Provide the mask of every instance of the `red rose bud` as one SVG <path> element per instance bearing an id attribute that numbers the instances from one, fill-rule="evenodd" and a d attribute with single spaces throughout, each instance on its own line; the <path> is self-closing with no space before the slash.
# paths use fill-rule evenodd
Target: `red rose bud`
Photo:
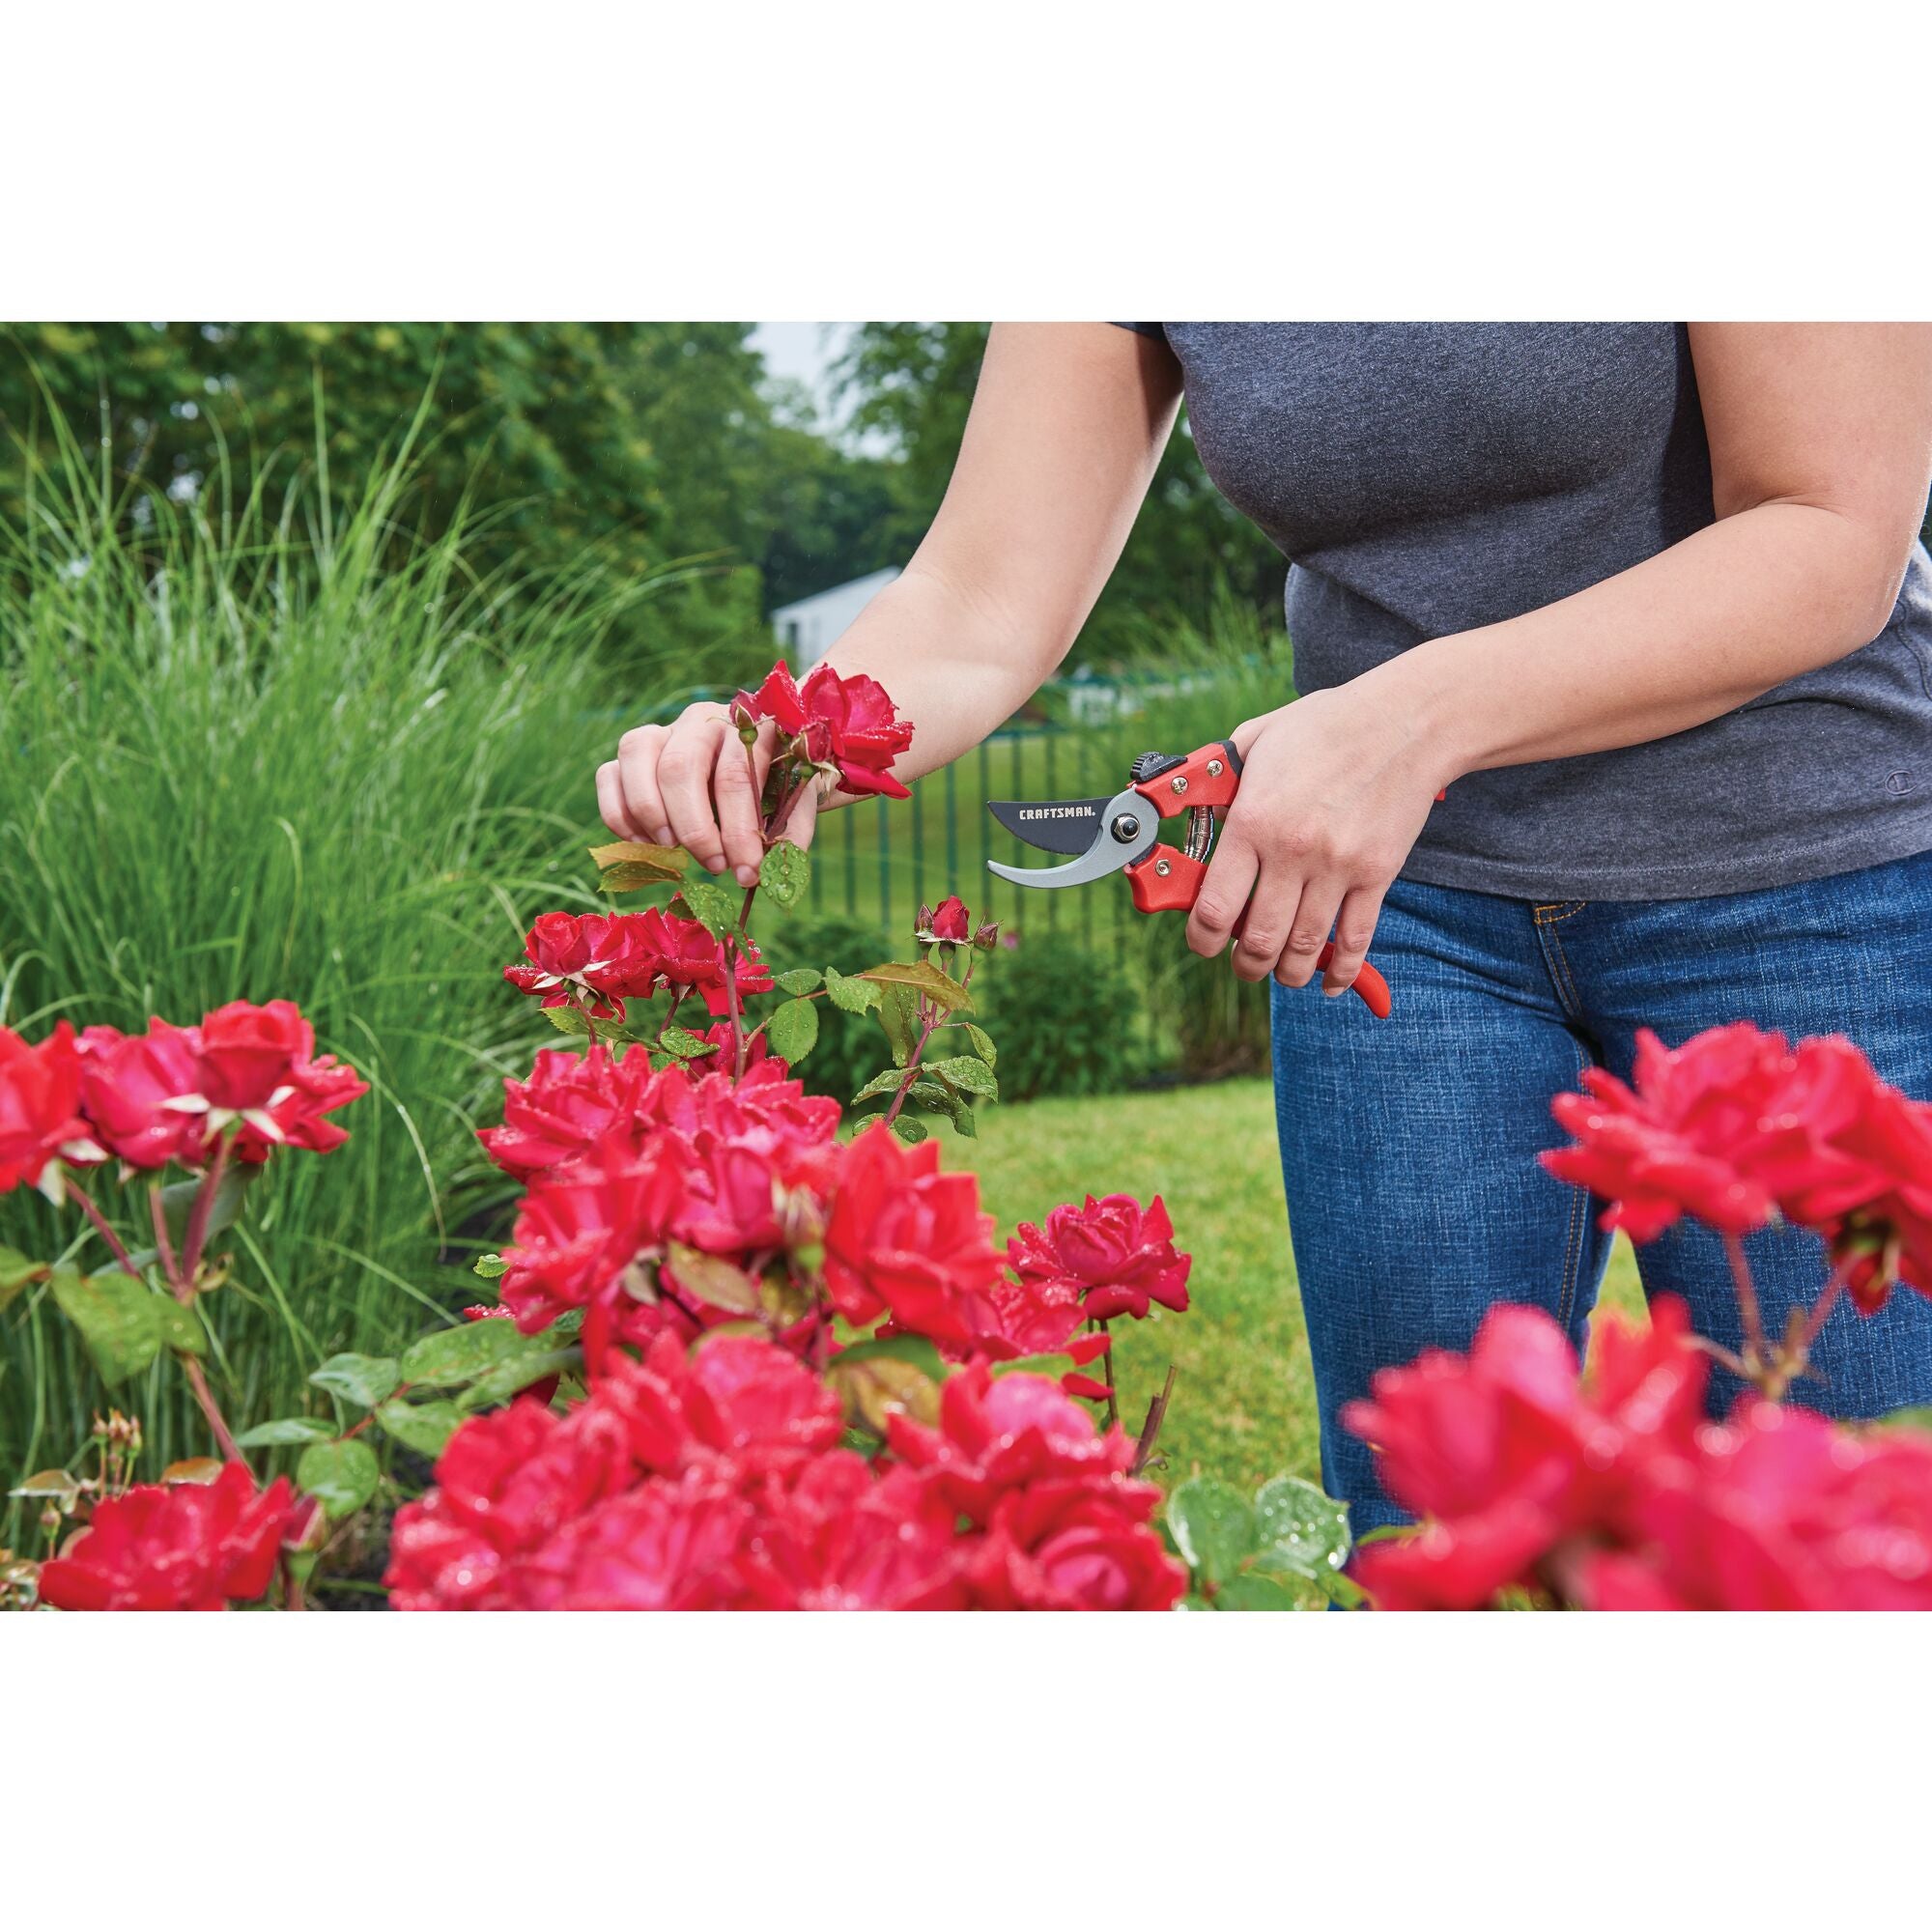
<path id="1" fill-rule="evenodd" d="M 987 922 L 974 931 L 971 942 L 975 949 L 983 952 L 990 952 L 1000 944 L 1000 926 L 995 923 Z"/>
<path id="2" fill-rule="evenodd" d="M 959 897 L 955 895 L 945 899 L 930 917 L 929 927 L 936 940 L 953 943 L 964 943 L 968 940 L 970 923 L 967 910 Z"/>

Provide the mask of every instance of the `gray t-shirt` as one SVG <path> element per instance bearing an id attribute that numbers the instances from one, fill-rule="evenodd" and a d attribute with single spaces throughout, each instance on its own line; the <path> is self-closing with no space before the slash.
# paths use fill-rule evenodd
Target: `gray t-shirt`
<path id="1" fill-rule="evenodd" d="M 1211 479 L 1292 560 L 1285 604 L 1301 691 L 1339 685 L 1421 640 L 1520 615 L 1629 568 L 1714 521 L 1709 452 L 1686 330 L 1670 324 L 1174 324 L 1131 326 L 1164 335 L 1182 366 L 1192 434 Z M 1540 899 L 1694 897 L 1819 878 L 1932 849 L 1932 560 L 1917 546 L 1889 626 L 1872 643 L 1695 729 L 1627 749 L 1466 775 L 1434 810 L 1404 874 L 1424 882 Z"/>

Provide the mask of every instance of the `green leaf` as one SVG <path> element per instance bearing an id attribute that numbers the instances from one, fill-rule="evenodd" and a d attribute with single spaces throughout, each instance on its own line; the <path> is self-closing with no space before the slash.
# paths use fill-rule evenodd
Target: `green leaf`
<path id="1" fill-rule="evenodd" d="M 380 1470 L 373 1451 L 361 1440 L 345 1440 L 314 1444 L 302 1453 L 297 1470 L 298 1489 L 317 1499 L 329 1518 L 336 1520 L 358 1510 L 375 1493 Z"/>
<path id="2" fill-rule="evenodd" d="M 0 1246 L 0 1311 L 29 1285 L 47 1276 L 50 1271 L 45 1264 L 37 1263 L 11 1247 Z"/>
<path id="3" fill-rule="evenodd" d="M 410 1450 L 432 1459 L 437 1458 L 463 1417 L 455 1403 L 443 1399 L 418 1405 L 392 1398 L 376 1408 L 376 1419 L 387 1435 Z"/>
<path id="4" fill-rule="evenodd" d="M 961 1101 L 954 1105 L 952 1115 L 952 1123 L 956 1134 L 963 1138 L 977 1139 L 977 1122 L 972 1108 Z"/>
<path id="5" fill-rule="evenodd" d="M 571 1005 L 540 1009 L 544 1015 L 558 1032 L 575 1037 L 588 1037 L 590 1031 L 589 1023 L 582 1011 Z"/>
<path id="6" fill-rule="evenodd" d="M 831 1003 L 844 1012 L 859 1013 L 878 1005 L 881 989 L 877 983 L 853 976 L 845 976 L 829 967 L 824 974 L 825 984 Z"/>
<path id="7" fill-rule="evenodd" d="M 926 961 L 887 962 L 867 970 L 861 977 L 886 986 L 901 986 L 931 1000 L 945 1010 L 963 1013 L 973 1011 L 972 1001 L 964 986 Z"/>
<path id="8" fill-rule="evenodd" d="M 163 1346 L 180 1353 L 199 1357 L 207 1354 L 209 1344 L 205 1327 L 192 1308 L 179 1303 L 165 1295 L 155 1295 L 158 1310 L 157 1318 Z"/>
<path id="9" fill-rule="evenodd" d="M 1351 1549 L 1347 1506 L 1331 1499 L 1317 1486 L 1298 1478 L 1281 1475 L 1263 1486 L 1255 1499 L 1256 1541 L 1261 1551 L 1256 1563 L 1261 1570 L 1314 1578 L 1342 1570 Z"/>
<path id="10" fill-rule="evenodd" d="M 1272 1577 L 1251 1571 L 1235 1577 L 1222 1585 L 1213 1600 L 1214 1609 L 1226 1611 L 1296 1611 L 1301 1605 L 1291 1586 Z"/>
<path id="11" fill-rule="evenodd" d="M 510 1265 L 499 1253 L 488 1253 L 478 1257 L 472 1265 L 472 1272 L 483 1279 L 497 1279 L 507 1273 Z"/>
<path id="12" fill-rule="evenodd" d="M 527 1387 L 549 1376 L 582 1372 L 583 1356 L 580 1348 L 536 1350 L 514 1356 L 476 1378 L 457 1399 L 457 1406 L 463 1413 L 505 1404 Z"/>
<path id="13" fill-rule="evenodd" d="M 665 1028 L 654 1043 L 664 1052 L 676 1061 L 692 1061 L 714 1053 L 718 1050 L 715 1043 L 704 1039 L 674 1024 Z"/>
<path id="14" fill-rule="evenodd" d="M 886 1069 L 875 1075 L 853 1098 L 851 1104 L 857 1106 L 868 1100 L 896 1091 L 904 1077 L 902 1070 L 895 1067 Z"/>
<path id="15" fill-rule="evenodd" d="M 818 990 L 824 982 L 824 977 L 814 968 L 798 968 L 776 975 L 774 982 L 778 988 L 791 995 L 800 996 Z"/>
<path id="16" fill-rule="evenodd" d="M 510 1320 L 491 1317 L 422 1335 L 405 1350 L 400 1363 L 400 1379 L 412 1385 L 449 1385 L 467 1382 L 530 1347 Z"/>
<path id="17" fill-rule="evenodd" d="M 653 875 L 651 883 L 662 883 L 680 879 L 690 857 L 682 847 L 625 840 L 588 848 L 594 863 L 606 872 L 618 867 L 632 867 Z M 603 890 L 623 890 L 606 886 Z"/>
<path id="18" fill-rule="evenodd" d="M 1247 1499 L 1231 1486 L 1215 1478 L 1196 1477 L 1176 1488 L 1166 1506 L 1166 1520 L 1181 1559 L 1209 1583 L 1220 1583 L 1234 1577 L 1257 1548 L 1255 1514 Z"/>
<path id="19" fill-rule="evenodd" d="M 908 1334 L 867 1338 L 840 1350 L 835 1359 L 847 1364 L 884 1358 L 909 1363 L 934 1380 L 942 1380 L 948 1372 L 946 1363 L 933 1343 L 925 1337 Z"/>
<path id="20" fill-rule="evenodd" d="M 290 1446 L 332 1439 L 339 1434 L 334 1424 L 310 1417 L 291 1417 L 265 1422 L 236 1436 L 237 1447 L 247 1448 Z"/>
<path id="21" fill-rule="evenodd" d="M 163 1341 L 161 1315 L 163 1300 L 141 1282 L 121 1272 L 90 1278 L 64 1266 L 51 1272 L 52 1294 L 61 1310 L 75 1324 L 102 1380 L 112 1387 L 146 1369 L 159 1354 Z"/>
<path id="22" fill-rule="evenodd" d="M 880 989 L 877 1009 L 878 1020 L 886 1035 L 895 1063 L 899 1067 L 905 1066 L 910 1059 L 920 1033 L 917 996 L 909 987 L 890 985 Z"/>
<path id="23" fill-rule="evenodd" d="M 928 1137 L 928 1128 L 917 1119 L 901 1114 L 892 1122 L 892 1129 L 905 1144 L 914 1145 L 923 1141 Z"/>
<path id="24" fill-rule="evenodd" d="M 640 1037 L 631 1031 L 625 1024 L 611 1017 L 590 1017 L 587 1022 L 590 1034 L 596 1040 L 609 1044 L 633 1043 Z"/>
<path id="25" fill-rule="evenodd" d="M 809 854 L 792 840 L 780 838 L 765 854 L 759 867 L 759 888 L 781 909 L 788 909 L 797 903 L 810 885 L 810 864 Z"/>
<path id="26" fill-rule="evenodd" d="M 997 1051 L 993 1041 L 983 1029 L 972 1022 L 963 1022 L 964 1029 L 976 1052 L 989 1068 L 997 1065 Z"/>
<path id="27" fill-rule="evenodd" d="M 760 1281 L 724 1256 L 708 1254 L 674 1240 L 668 1243 L 667 1264 L 675 1275 L 678 1287 L 712 1307 L 737 1314 L 754 1314 L 760 1307 Z"/>
<path id="28" fill-rule="evenodd" d="M 998 1098 L 998 1080 L 991 1068 L 980 1058 L 961 1056 L 924 1064 L 923 1069 L 965 1092 L 985 1097 Z"/>
<path id="29" fill-rule="evenodd" d="M 311 1383 L 340 1397 L 357 1406 L 371 1408 L 392 1394 L 401 1378 L 395 1359 L 342 1352 L 324 1362 L 308 1378 Z"/>
<path id="30" fill-rule="evenodd" d="M 606 868 L 597 880 L 597 891 L 610 896 L 663 885 L 679 876 L 676 872 L 668 873 L 655 867 L 635 862 L 621 862 Z"/>
<path id="31" fill-rule="evenodd" d="M 699 880 L 687 880 L 679 887 L 679 894 L 690 915 L 717 937 L 723 939 L 734 928 L 739 906 L 727 892 L 714 884 Z"/>
<path id="32" fill-rule="evenodd" d="M 817 1039 L 819 1024 L 815 1006 L 800 997 L 783 1002 L 773 1011 L 766 1025 L 767 1037 L 771 1050 L 788 1063 L 795 1064 L 810 1054 Z"/>

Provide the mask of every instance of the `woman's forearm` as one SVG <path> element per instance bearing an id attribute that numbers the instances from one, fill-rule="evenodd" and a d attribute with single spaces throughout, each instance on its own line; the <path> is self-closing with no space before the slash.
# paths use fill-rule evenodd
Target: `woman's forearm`
<path id="1" fill-rule="evenodd" d="M 1029 698 L 1063 657 L 1068 639 L 1027 633 L 1022 622 L 977 599 L 916 559 L 902 576 L 876 596 L 839 639 L 827 659 L 841 675 L 867 673 L 891 690 L 895 707 L 914 724 L 914 744 L 895 762 L 895 773 L 905 781 L 953 761 L 999 727 Z M 826 805 L 848 802 L 834 796 Z"/>
<path id="2" fill-rule="evenodd" d="M 1653 740 L 1704 724 L 1785 681 L 1859 649 L 1883 630 L 1898 592 L 1905 552 L 1833 509 L 1797 502 L 1766 502 L 1714 524 L 1648 560 L 1561 601 L 1498 624 L 1427 642 L 1369 673 L 1446 781 L 1463 772 L 1572 755 Z"/>

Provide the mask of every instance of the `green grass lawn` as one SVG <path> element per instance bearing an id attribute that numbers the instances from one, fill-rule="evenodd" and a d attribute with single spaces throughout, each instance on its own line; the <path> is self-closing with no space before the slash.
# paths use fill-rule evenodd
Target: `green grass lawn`
<path id="1" fill-rule="evenodd" d="M 982 1196 L 1003 1233 L 1086 1192 L 1161 1193 L 1173 1217 L 1179 1247 L 1194 1255 L 1190 1312 L 1124 1323 L 1117 1345 L 1129 1426 L 1136 1428 L 1171 1359 L 1180 1370 L 1163 1439 L 1168 1485 L 1199 1470 L 1249 1487 L 1282 1471 L 1320 1480 L 1314 1393 L 1276 1156 L 1271 1090 L 1264 1080 L 1243 1080 L 1166 1092 L 981 1109 L 979 1141 L 952 1141 L 947 1164 L 975 1167 L 981 1179 Z M 1631 1249 L 1617 1242 L 1602 1305 L 1640 1316 L 1642 1303 Z"/>

